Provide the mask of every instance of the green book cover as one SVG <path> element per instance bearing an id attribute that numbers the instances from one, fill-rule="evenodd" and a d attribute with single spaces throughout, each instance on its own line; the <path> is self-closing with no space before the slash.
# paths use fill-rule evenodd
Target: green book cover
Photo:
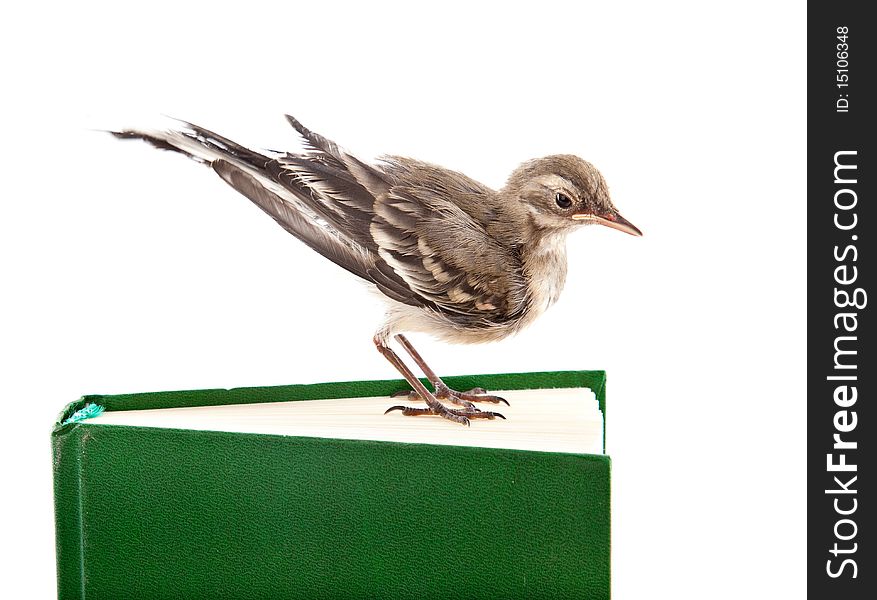
<path id="1" fill-rule="evenodd" d="M 59 598 L 211 598 L 414 598 L 608 598 L 610 594 L 610 458 L 604 455 L 567 453 L 112 425 L 70 420 L 70 416 L 92 402 L 112 411 L 382 396 L 407 387 L 401 380 L 338 383 L 85 397 L 65 408 L 52 432 Z M 605 419 L 605 375 L 601 370 L 448 377 L 445 382 L 460 390 L 480 385 L 495 390 L 589 387 L 594 392 Z"/>

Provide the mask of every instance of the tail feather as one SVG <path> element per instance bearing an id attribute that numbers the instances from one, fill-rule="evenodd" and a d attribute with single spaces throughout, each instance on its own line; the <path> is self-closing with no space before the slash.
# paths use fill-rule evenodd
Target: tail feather
<path id="1" fill-rule="evenodd" d="M 363 162 L 344 151 L 333 142 L 309 130 L 291 116 L 286 117 L 302 136 L 310 150 L 302 155 L 256 152 L 211 131 L 184 121 L 177 121 L 177 127 L 164 130 L 126 130 L 109 132 L 120 139 L 141 139 L 160 149 L 177 152 L 209 166 L 229 185 L 257 205 L 286 230 L 322 255 L 349 271 L 376 285 L 384 294 L 400 302 L 413 305 L 421 304 L 409 286 L 380 256 L 370 231 L 375 199 L 389 192 L 392 176 Z"/>
<path id="2" fill-rule="evenodd" d="M 214 171 L 229 185 L 250 200 L 270 216 L 287 231 L 317 252 L 354 274 L 371 281 L 368 271 L 374 266 L 367 253 L 360 246 L 351 243 L 329 228 L 321 226 L 311 218 L 307 217 L 276 194 L 267 189 L 259 180 L 226 160 L 215 160 L 212 164 Z"/>
<path id="3" fill-rule="evenodd" d="M 254 168 L 263 168 L 270 158 L 245 148 L 212 132 L 183 121 L 175 121 L 176 127 L 164 129 L 131 129 L 108 132 L 120 139 L 137 139 L 145 141 L 160 149 L 178 152 L 201 163 L 210 165 L 211 161 L 227 157 L 236 161 L 245 163 Z"/>
<path id="4" fill-rule="evenodd" d="M 209 162 L 202 157 L 193 154 L 182 147 L 174 144 L 167 140 L 162 138 L 161 134 L 142 131 L 124 130 L 126 131 L 110 131 L 109 133 L 118 138 L 123 139 L 135 139 L 144 141 L 157 148 L 163 150 L 177 152 L 182 154 L 199 162 Z"/>
<path id="5" fill-rule="evenodd" d="M 368 250 L 344 233 L 344 222 L 323 204 L 316 201 L 312 191 L 300 183 L 294 186 L 287 185 L 273 177 L 269 166 L 275 159 L 244 147 L 223 136 L 198 126 L 180 120 L 178 129 L 158 130 L 127 130 L 109 132 L 119 139 L 141 139 L 160 149 L 177 152 L 209 166 L 228 184 L 259 207 L 290 233 L 316 251 L 345 269 L 371 282 L 368 272 L 375 266 Z"/>
<path id="6" fill-rule="evenodd" d="M 184 134 L 191 132 L 190 137 L 205 147 L 221 154 L 226 154 L 253 168 L 263 169 L 271 162 L 271 158 L 258 152 L 256 152 L 214 132 L 188 122 L 180 122 L 185 127 Z"/>

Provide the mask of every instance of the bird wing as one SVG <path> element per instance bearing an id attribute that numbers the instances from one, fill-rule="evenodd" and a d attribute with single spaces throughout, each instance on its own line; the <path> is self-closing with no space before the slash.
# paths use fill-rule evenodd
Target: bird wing
<path id="1" fill-rule="evenodd" d="M 302 155 L 287 154 L 268 166 L 274 176 L 292 190 L 306 185 L 314 198 L 330 212 L 331 221 L 374 255 L 374 265 L 367 273 L 383 293 L 406 304 L 434 309 L 468 325 L 493 324 L 519 315 L 525 308 L 527 288 L 522 276 L 520 256 L 505 248 L 488 235 L 483 226 L 455 203 L 463 197 L 486 199 L 493 191 L 461 174 L 426 163 L 398 157 L 385 157 L 381 168 L 365 163 L 331 141 L 308 129 L 288 114 L 286 118 L 304 139 L 310 151 Z"/>
<path id="2" fill-rule="evenodd" d="M 466 325 L 490 325 L 515 317 L 526 308 L 527 287 L 521 272 L 521 257 L 489 236 L 482 225 L 457 205 L 454 198 L 483 197 L 494 192 L 463 175 L 425 163 L 393 157 L 386 159 L 383 168 L 365 163 L 326 138 L 306 128 L 292 116 L 286 118 L 304 139 L 307 149 L 303 154 L 254 152 L 212 131 L 181 121 L 178 129 L 158 131 L 128 130 L 114 133 L 117 137 L 142 139 L 161 149 L 177 151 L 208 165 L 228 184 L 257 205 L 285 229 L 319 253 L 349 271 L 375 284 L 386 296 L 403 303 L 437 310 Z"/>
<path id="3" fill-rule="evenodd" d="M 452 320 L 466 326 L 491 326 L 517 317 L 525 310 L 528 296 L 520 255 L 489 236 L 483 226 L 457 205 L 441 186 L 395 185 L 387 196 L 378 199 L 374 206 L 374 215 L 370 230 L 383 263 L 402 279 L 424 304 L 438 309 Z"/>
<path id="4" fill-rule="evenodd" d="M 385 263 L 371 234 L 371 224 L 376 202 L 388 195 L 396 179 L 385 171 L 362 161 L 340 147 L 334 142 L 310 130 L 290 115 L 286 115 L 288 122 L 302 137 L 309 150 L 303 154 L 286 154 L 271 162 L 266 168 L 272 177 L 299 196 L 312 203 L 321 216 L 368 252 L 372 262 L 366 277 L 385 295 L 397 301 L 414 306 L 423 306 L 425 302 L 395 270 Z"/>

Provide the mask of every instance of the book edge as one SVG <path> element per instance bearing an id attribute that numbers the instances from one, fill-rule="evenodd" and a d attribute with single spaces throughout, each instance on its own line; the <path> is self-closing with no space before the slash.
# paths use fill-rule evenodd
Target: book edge
<path id="1" fill-rule="evenodd" d="M 111 411 L 258 403 L 390 395 L 394 392 L 409 387 L 403 379 L 371 380 L 301 384 L 278 386 L 203 389 L 137 393 L 112 395 L 86 395 L 66 406 L 56 420 L 54 429 L 57 433 L 72 424 L 64 423 L 70 416 L 90 403 L 95 403 Z M 523 389 L 587 387 L 593 390 L 604 418 L 604 441 L 605 437 L 605 370 L 577 371 L 533 372 L 450 376 L 443 379 L 449 386 L 464 389 L 485 384 L 494 389 Z"/>
<path id="2" fill-rule="evenodd" d="M 74 423 L 56 429 L 52 435 L 54 511 L 55 515 L 55 550 L 58 599 L 84 598 L 84 582 L 83 565 L 84 561 L 83 544 L 82 488 L 81 465 L 82 441 L 83 431 L 79 425 Z"/>

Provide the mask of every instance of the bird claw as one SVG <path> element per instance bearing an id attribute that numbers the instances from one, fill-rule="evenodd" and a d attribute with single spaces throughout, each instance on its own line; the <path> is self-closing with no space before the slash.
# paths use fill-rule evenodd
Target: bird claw
<path id="1" fill-rule="evenodd" d="M 385 412 L 385 415 L 396 410 L 401 411 L 404 416 L 437 415 L 454 422 L 469 426 L 470 424 L 470 419 L 483 419 L 492 420 L 496 418 L 500 418 L 506 421 L 506 417 L 500 413 L 489 411 L 483 411 L 473 406 L 469 406 L 462 409 L 450 409 L 442 405 L 435 409 L 428 407 L 411 407 L 400 405 L 390 406 Z M 417 394 L 413 392 L 409 394 Z"/>
<path id="2" fill-rule="evenodd" d="M 468 413 L 460 413 L 466 415 L 470 419 L 485 419 L 492 420 L 497 417 L 506 420 L 506 417 L 500 413 L 496 412 L 486 411 L 481 411 L 476 408 L 476 412 Z"/>
<path id="3" fill-rule="evenodd" d="M 402 412 L 406 416 L 415 416 L 428 414 L 432 414 L 432 410 L 429 408 L 421 408 L 409 407 L 400 405 L 396 405 L 389 408 L 385 411 L 385 415 L 393 411 L 398 410 Z"/>
<path id="4" fill-rule="evenodd" d="M 487 402 L 496 404 L 503 403 L 507 406 L 510 406 L 509 402 L 504 398 L 498 396 L 485 394 L 474 394 L 474 400 L 471 400 L 468 395 L 461 396 L 465 399 L 470 399 L 470 401 Z"/>
<path id="5" fill-rule="evenodd" d="M 440 380 L 434 384 L 436 397 L 442 399 L 446 399 L 456 404 L 466 405 L 467 403 L 478 402 L 487 402 L 497 404 L 501 402 L 509 405 L 508 401 L 501 397 L 488 394 L 484 388 L 476 387 L 464 392 L 459 392 L 450 388 Z"/>
<path id="6" fill-rule="evenodd" d="M 474 402 L 504 403 L 508 406 L 509 402 L 501 397 L 487 394 L 484 388 L 476 387 L 463 392 L 459 392 L 450 388 L 440 380 L 433 383 L 435 399 L 448 401 L 463 408 L 457 409 L 451 409 L 439 403 L 437 407 L 411 407 L 400 405 L 393 406 L 386 410 L 384 415 L 397 410 L 406 416 L 437 415 L 454 422 L 465 425 L 470 427 L 470 419 L 483 419 L 492 420 L 496 418 L 507 419 L 500 412 L 484 411 L 475 406 Z M 419 393 L 413 390 L 400 390 L 391 394 L 392 398 L 405 397 L 410 401 L 427 401 Z"/>

